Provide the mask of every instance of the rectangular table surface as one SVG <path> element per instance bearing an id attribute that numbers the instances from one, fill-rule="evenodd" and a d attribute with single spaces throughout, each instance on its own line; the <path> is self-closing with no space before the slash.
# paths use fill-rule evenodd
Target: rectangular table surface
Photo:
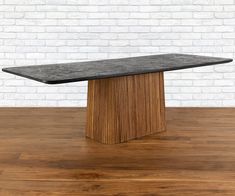
<path id="1" fill-rule="evenodd" d="M 226 63 L 231 62 L 233 59 L 202 56 L 195 55 L 177 54 L 164 54 L 160 55 L 155 55 L 135 57 L 115 59 L 93 61 L 72 63 L 54 64 L 44 65 L 26 66 L 18 67 L 4 68 L 3 71 L 31 79 L 41 82 L 49 84 L 56 84 L 88 80 L 106 78 L 139 74 L 158 72 L 174 70 L 204 66 Z"/>

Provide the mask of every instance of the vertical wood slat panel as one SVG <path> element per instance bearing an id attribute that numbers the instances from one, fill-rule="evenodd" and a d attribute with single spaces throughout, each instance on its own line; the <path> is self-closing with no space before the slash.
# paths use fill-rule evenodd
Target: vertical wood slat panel
<path id="1" fill-rule="evenodd" d="M 112 144 L 124 142 L 144 136 L 163 131 L 166 129 L 165 116 L 164 82 L 163 72 L 156 73 L 152 73 L 137 75 L 119 77 L 94 80 L 90 80 L 88 83 L 88 96 L 87 117 L 86 136 L 99 142 L 108 144 Z"/>

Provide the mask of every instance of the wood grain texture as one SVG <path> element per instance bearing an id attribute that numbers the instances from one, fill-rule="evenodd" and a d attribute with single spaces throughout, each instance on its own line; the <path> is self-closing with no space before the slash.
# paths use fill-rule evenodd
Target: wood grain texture
<path id="1" fill-rule="evenodd" d="M 132 195 L 145 196 L 180 196 L 184 195 L 223 196 L 235 196 L 235 108 L 166 108 L 167 131 L 147 136 L 140 140 L 135 140 L 116 145 L 104 145 L 85 138 L 86 110 L 77 108 L 0 108 L 0 196 L 102 196 L 128 196 Z"/>
<path id="2" fill-rule="evenodd" d="M 165 118 L 164 82 L 163 76 L 163 72 L 159 72 L 157 73 L 153 73 L 129 76 L 96 80 L 88 81 L 88 102 L 87 117 L 86 136 L 102 143 L 111 144 L 119 143 L 138 138 L 155 133 L 164 131 L 166 129 Z"/>

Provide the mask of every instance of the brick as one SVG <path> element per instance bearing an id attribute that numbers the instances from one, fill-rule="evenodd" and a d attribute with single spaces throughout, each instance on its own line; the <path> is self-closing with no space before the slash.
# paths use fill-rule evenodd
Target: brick
<path id="1" fill-rule="evenodd" d="M 172 14 L 172 18 L 183 18 L 181 19 L 190 18 L 188 19 L 192 18 L 193 15 L 192 12 L 175 12 Z"/>
<path id="2" fill-rule="evenodd" d="M 14 0 L 6 1 L 0 0 L 0 64 L 6 66 L 15 66 L 78 61 L 112 58 L 117 58 L 141 55 L 167 53 L 171 52 L 188 53 L 235 58 L 234 24 L 235 24 L 234 13 L 235 9 L 234 0 L 157 0 L 95 0 L 91 1 L 83 0 L 30 0 Z M 174 71 L 165 73 L 166 97 L 166 106 L 233 106 L 235 93 L 234 87 L 235 75 L 234 63 L 220 65 Z M 0 88 L 0 106 L 86 106 L 87 82 L 82 82 L 53 86 L 49 86 L 30 80 L 24 80 L 9 74 L 1 73 Z"/>
<path id="3" fill-rule="evenodd" d="M 193 17 L 196 18 L 204 19 L 205 18 L 213 18 L 213 13 L 211 12 L 197 12 L 193 14 Z"/>
<path id="4" fill-rule="evenodd" d="M 47 12 L 46 15 L 46 17 L 50 19 L 50 18 L 55 19 L 62 18 L 66 18 L 66 13 L 62 12 Z"/>
<path id="5" fill-rule="evenodd" d="M 215 0 L 215 4 L 229 5 L 227 4 L 231 5 L 229 4 L 234 4 L 234 0 L 222 0 L 224 1 L 219 0 Z"/>
<path id="6" fill-rule="evenodd" d="M 26 12 L 24 16 L 24 18 L 30 18 L 34 19 L 41 18 L 45 18 L 46 14 L 45 13 L 37 12 Z"/>

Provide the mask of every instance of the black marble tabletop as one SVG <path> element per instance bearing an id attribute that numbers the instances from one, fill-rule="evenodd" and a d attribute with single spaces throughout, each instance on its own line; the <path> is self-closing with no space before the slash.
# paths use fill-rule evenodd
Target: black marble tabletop
<path id="1" fill-rule="evenodd" d="M 175 54 L 165 54 L 161 55 L 156 55 L 135 57 L 127 58 L 104 60 L 72 63 L 56 64 L 42 65 L 28 66 L 5 68 L 4 67 L 3 71 L 31 79 L 41 82 L 49 84 L 56 84 L 88 80 L 106 78 L 139 74 L 155 72 L 175 70 L 204 66 L 226 63 L 231 62 L 233 59 L 202 56 L 195 55 Z"/>

